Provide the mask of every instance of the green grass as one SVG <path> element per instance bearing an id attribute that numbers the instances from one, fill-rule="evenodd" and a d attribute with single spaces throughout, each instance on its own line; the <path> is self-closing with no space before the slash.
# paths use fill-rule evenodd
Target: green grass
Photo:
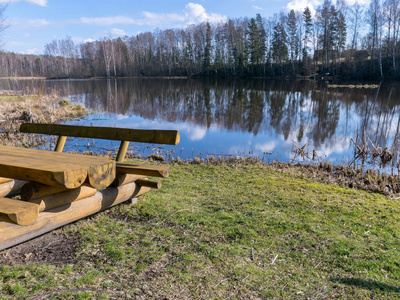
<path id="1" fill-rule="evenodd" d="M 134 297 L 174 298 L 261 299 L 368 299 L 400 299 L 400 200 L 393 200 L 382 195 L 314 182 L 293 169 L 278 169 L 270 166 L 223 164 L 218 166 L 210 165 L 171 165 L 171 176 L 163 181 L 163 189 L 146 194 L 146 200 L 136 205 L 123 204 L 64 228 L 64 232 L 81 236 L 76 264 L 58 265 L 34 264 L 4 265 L 0 267 L 0 296 L 4 298 L 24 298 L 28 296 L 45 294 L 50 298 L 100 299 Z"/>

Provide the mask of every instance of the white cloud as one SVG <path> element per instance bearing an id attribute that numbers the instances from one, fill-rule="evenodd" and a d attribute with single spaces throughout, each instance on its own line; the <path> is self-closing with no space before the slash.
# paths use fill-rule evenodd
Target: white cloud
<path id="1" fill-rule="evenodd" d="M 26 2 L 37 5 L 45 7 L 46 5 L 47 7 L 47 0 L 0 0 L 0 3 L 17 2 Z"/>
<path id="2" fill-rule="evenodd" d="M 110 34 L 116 36 L 124 36 L 128 34 L 124 31 L 124 30 L 116 28 L 113 28 L 110 30 Z"/>
<path id="3" fill-rule="evenodd" d="M 355 5 L 353 4 L 358 3 L 360 5 L 369 5 L 371 1 L 369 0 L 345 0 L 346 4 L 351 5 Z"/>
<path id="4" fill-rule="evenodd" d="M 26 49 L 24 52 L 24 53 L 29 54 L 38 54 L 39 52 L 40 51 L 36 48 L 32 48 L 34 49 Z"/>
<path id="5" fill-rule="evenodd" d="M 207 128 L 199 127 L 195 126 L 197 127 L 191 128 L 190 128 L 186 131 L 188 131 L 188 138 L 192 141 L 197 141 L 201 140 L 205 137 L 207 132 Z"/>
<path id="6" fill-rule="evenodd" d="M 293 0 L 287 4 L 286 9 L 288 11 L 292 10 L 297 11 L 302 13 L 306 7 L 309 7 L 313 16 L 315 13 L 316 8 L 321 5 L 322 5 L 322 2 L 318 0 Z"/>
<path id="7" fill-rule="evenodd" d="M 291 0 L 293 1 L 289 2 L 285 8 L 285 10 L 289 11 L 293 9 L 295 11 L 303 12 L 306 7 L 309 7 L 313 15 L 314 15 L 317 8 L 323 4 L 323 0 Z M 357 2 L 361 5 L 368 5 L 370 2 L 370 0 L 344 0 L 347 5 L 353 5 Z M 336 4 L 337 0 L 333 0 L 332 2 L 335 6 Z"/>
<path id="8" fill-rule="evenodd" d="M 47 0 L 21 0 L 24 1 L 34 4 L 41 6 L 47 6 Z"/>
<path id="9" fill-rule="evenodd" d="M 112 17 L 97 17 L 93 18 L 85 17 L 80 18 L 80 22 L 85 24 L 94 25 L 107 26 L 117 24 L 133 24 L 140 25 L 142 24 L 138 24 L 138 21 L 129 17 L 123 16 L 114 16 Z"/>
<path id="10" fill-rule="evenodd" d="M 211 23 L 215 23 L 222 22 L 226 21 L 227 17 L 224 15 L 217 14 L 213 13 L 207 13 L 205 8 L 202 5 L 193 3 L 188 3 L 185 8 L 185 23 L 189 25 L 191 24 L 195 24 L 205 22 L 207 21 Z"/>
<path id="11" fill-rule="evenodd" d="M 253 8 L 257 10 L 263 10 L 263 8 L 256 5 L 253 5 Z"/>
<path id="12" fill-rule="evenodd" d="M 184 16 L 177 14 L 166 14 L 154 13 L 145 11 L 143 14 L 145 18 L 145 19 L 141 20 L 142 23 L 145 24 L 153 26 L 164 25 L 162 24 L 170 23 L 181 22 L 185 20 Z"/>
<path id="13" fill-rule="evenodd" d="M 10 25 L 18 27 L 24 29 L 40 28 L 48 26 L 52 23 L 51 22 L 45 19 L 25 19 L 15 18 L 11 18 L 10 21 Z"/>
<path id="14" fill-rule="evenodd" d="M 96 40 L 92 38 L 87 38 L 89 39 L 85 39 L 84 42 L 84 43 L 95 42 Z"/>
<path id="15" fill-rule="evenodd" d="M 128 25 L 132 24 L 141 26 L 142 25 L 170 27 L 176 27 L 202 23 L 203 22 L 217 23 L 226 21 L 227 17 L 224 15 L 213 13 L 208 13 L 202 5 L 193 3 L 188 3 L 182 13 L 155 13 L 147 11 L 142 12 L 144 18 L 136 19 L 125 16 L 95 17 L 82 17 L 74 22 L 91 25 L 106 26 L 121 24 Z"/>
<path id="16" fill-rule="evenodd" d="M 29 20 L 25 20 L 24 22 L 26 26 L 31 28 L 32 27 L 38 28 L 41 27 L 45 27 L 51 24 L 50 23 L 50 22 L 45 19 L 31 19 Z"/>
<path id="17" fill-rule="evenodd" d="M 115 117 L 116 120 L 122 120 L 129 119 L 130 116 L 129 115 L 117 114 Z"/>
<path id="18" fill-rule="evenodd" d="M 75 44 L 79 44 L 83 42 L 84 40 L 84 38 L 80 37 L 71 37 L 71 39 Z"/>
<path id="19" fill-rule="evenodd" d="M 22 36 L 26 38 L 31 37 L 31 34 L 30 33 L 26 33 Z"/>
<path id="20" fill-rule="evenodd" d="M 270 141 L 263 144 L 256 144 L 255 147 L 256 150 L 259 150 L 263 152 L 271 152 L 275 149 L 278 144 L 277 141 Z"/>

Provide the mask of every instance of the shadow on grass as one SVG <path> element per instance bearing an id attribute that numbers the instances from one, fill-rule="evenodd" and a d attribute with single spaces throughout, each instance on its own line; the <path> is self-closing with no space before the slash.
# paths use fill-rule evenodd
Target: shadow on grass
<path id="1" fill-rule="evenodd" d="M 385 284 L 379 283 L 375 281 L 359 279 L 355 278 L 333 278 L 329 280 L 332 282 L 339 283 L 358 287 L 370 290 L 378 289 L 384 291 L 392 292 L 396 293 L 400 293 L 400 287 L 396 287 Z"/>

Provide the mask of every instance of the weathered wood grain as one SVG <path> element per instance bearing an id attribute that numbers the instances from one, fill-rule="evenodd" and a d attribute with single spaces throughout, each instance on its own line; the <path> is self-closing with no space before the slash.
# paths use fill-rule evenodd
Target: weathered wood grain
<path id="1" fill-rule="evenodd" d="M 121 128 L 99 127 L 78 126 L 72 125 L 48 124 L 26 123 L 20 126 L 20 131 L 27 133 L 34 133 L 55 135 L 62 136 L 89 138 L 102 139 L 148 143 L 175 145 L 179 144 L 180 138 L 179 132 L 175 130 L 151 130 L 133 129 Z"/>
<path id="2" fill-rule="evenodd" d="M 8 182 L 14 179 L 10 178 L 0 177 L 0 184 L 3 183 Z"/>
<path id="3" fill-rule="evenodd" d="M 116 167 L 115 162 L 110 160 L 108 163 L 97 165 L 91 165 L 88 170 L 88 181 L 91 186 L 99 190 L 107 188 L 110 184 L 114 181 L 116 172 Z"/>
<path id="4" fill-rule="evenodd" d="M 94 195 L 97 191 L 96 189 L 88 186 L 83 185 L 77 188 L 50 195 L 42 196 L 29 200 L 30 203 L 35 203 L 39 205 L 39 211 L 41 212 L 65 205 L 66 204 L 86 198 Z"/>
<path id="5" fill-rule="evenodd" d="M 44 197 L 49 195 L 53 195 L 59 193 L 70 190 L 60 185 L 54 186 L 50 186 L 42 184 L 35 182 L 29 182 L 25 184 L 22 187 L 20 192 L 21 200 L 28 201 L 35 198 Z"/>
<path id="6" fill-rule="evenodd" d="M 11 220 L 17 224 L 26 226 L 31 224 L 38 218 L 39 210 L 39 205 L 34 203 L 30 203 L 23 201 L 6 198 L 0 198 L 0 214 L 5 215 Z"/>
<path id="7" fill-rule="evenodd" d="M 115 174 L 115 162 L 111 159 L 99 157 L 87 156 L 77 154 L 61 153 L 31 149 L 27 149 L 3 146 L 0 146 L 0 174 L 7 177 L 29 181 L 33 181 L 48 185 L 61 185 L 70 188 L 75 188 L 81 185 L 88 176 L 89 182 L 94 188 L 101 189 L 105 188 L 114 180 Z"/>
<path id="8" fill-rule="evenodd" d="M 56 143 L 55 150 L 53 151 L 58 152 L 62 152 L 67 139 L 67 136 L 59 136 L 59 137 L 57 141 L 57 145 Z"/>
<path id="9" fill-rule="evenodd" d="M 52 230 L 90 215 L 120 203 L 139 196 L 149 191 L 151 188 L 139 187 L 134 183 L 130 183 L 116 188 L 111 188 L 98 192 L 93 196 L 52 209 L 47 212 L 40 213 L 37 221 L 29 226 L 20 226 L 10 223 L 7 217 L 0 218 L 0 250 L 8 248 L 43 234 Z"/>
<path id="10" fill-rule="evenodd" d="M 121 143 L 117 154 L 115 160 L 118 162 L 123 162 L 127 151 L 129 146 L 129 141 L 121 141 Z"/>
<path id="11" fill-rule="evenodd" d="M 117 173 L 132 174 L 148 176 L 160 177 L 164 177 L 164 178 L 169 176 L 169 167 L 165 166 L 145 165 L 138 165 L 123 163 L 118 163 L 117 161 L 116 169 Z"/>
<path id="12" fill-rule="evenodd" d="M 143 179 L 146 177 L 142 175 L 125 174 L 123 173 L 117 173 L 115 178 L 112 184 L 110 185 L 113 187 L 117 187 L 126 184 L 131 183 L 137 180 L 138 179 Z"/>
<path id="13" fill-rule="evenodd" d="M 157 189 L 160 189 L 162 185 L 162 183 L 158 181 L 154 181 L 146 179 L 139 179 L 135 181 L 136 184 L 141 186 L 146 187 Z"/>
<path id="14" fill-rule="evenodd" d="M 27 183 L 26 181 L 16 180 L 10 180 L 10 181 L 3 183 L 0 184 L 0 198 L 3 197 L 8 196 L 6 197 L 11 197 L 20 193 L 21 188 Z"/>

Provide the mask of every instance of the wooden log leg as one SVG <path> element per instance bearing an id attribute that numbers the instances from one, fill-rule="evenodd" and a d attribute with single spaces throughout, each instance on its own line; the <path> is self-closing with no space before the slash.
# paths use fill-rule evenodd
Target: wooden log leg
<path id="1" fill-rule="evenodd" d="M 117 187 L 130 183 L 134 182 L 139 179 L 143 179 L 146 177 L 141 175 L 125 174 L 121 173 L 117 173 L 115 178 L 112 184 L 110 185 L 113 187 Z"/>
<path id="2" fill-rule="evenodd" d="M 27 182 L 21 189 L 21 199 L 25 201 L 28 201 L 32 199 L 43 197 L 50 195 L 59 193 L 70 190 L 63 186 L 49 186 L 34 182 Z"/>
<path id="3" fill-rule="evenodd" d="M 0 177 L 0 184 L 3 183 L 8 182 L 14 179 L 9 178 L 1 177 Z"/>
<path id="4" fill-rule="evenodd" d="M 40 213 L 36 222 L 28 226 L 20 226 L 7 222 L 7 218 L 0 218 L 0 232 L 0 250 L 8 248 L 43 234 L 67 224 L 78 220 L 98 212 L 142 194 L 150 188 L 136 188 L 136 183 L 131 183 L 115 188 L 111 188 L 98 192 L 93 196 L 58 207 L 45 212 Z"/>
<path id="5" fill-rule="evenodd" d="M 16 195 L 19 194 L 22 187 L 24 185 L 28 182 L 25 181 L 17 180 L 11 180 L 7 182 L 5 182 L 0 184 L 0 197 L 11 197 Z"/>
<path id="6" fill-rule="evenodd" d="M 54 151 L 57 152 L 62 152 L 66 141 L 67 140 L 67 136 L 59 136 L 59 138 L 58 138 L 56 146 Z"/>
<path id="7" fill-rule="evenodd" d="M 39 204 L 39 211 L 41 212 L 45 211 L 68 204 L 72 202 L 80 200 L 89 197 L 93 196 L 98 191 L 92 187 L 86 186 L 81 186 L 81 187 L 74 189 L 55 194 L 51 195 L 48 195 L 29 200 L 29 202 Z"/>
<path id="8" fill-rule="evenodd" d="M 117 155 L 115 159 L 118 162 L 123 162 L 127 151 L 129 146 L 129 141 L 121 141 L 120 147 L 118 151 Z"/>

